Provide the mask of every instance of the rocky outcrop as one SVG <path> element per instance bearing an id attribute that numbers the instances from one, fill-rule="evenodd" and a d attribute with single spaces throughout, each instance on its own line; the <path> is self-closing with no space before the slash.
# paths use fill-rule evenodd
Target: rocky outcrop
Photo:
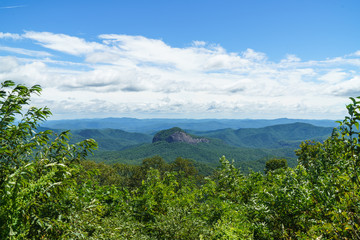
<path id="1" fill-rule="evenodd" d="M 182 142 L 191 144 L 195 144 L 203 142 L 208 143 L 209 139 L 199 137 L 195 137 L 191 136 L 179 128 L 173 128 L 167 130 L 161 131 L 155 135 L 152 142 L 165 141 L 170 143 L 177 142 Z"/>
<path id="2" fill-rule="evenodd" d="M 176 132 L 169 136 L 170 137 L 166 140 L 169 142 L 183 142 L 192 144 L 196 144 L 202 142 L 209 142 L 209 140 L 205 138 L 193 138 L 193 137 L 189 135 L 184 132 Z"/>

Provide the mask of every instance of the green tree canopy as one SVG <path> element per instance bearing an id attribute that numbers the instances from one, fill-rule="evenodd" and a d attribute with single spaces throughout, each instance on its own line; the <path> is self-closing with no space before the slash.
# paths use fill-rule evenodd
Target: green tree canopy
<path id="1" fill-rule="evenodd" d="M 6 81 L 1 84 L 0 95 L 0 239 L 40 239 L 40 236 L 47 239 L 58 238 L 63 235 L 72 216 L 72 211 L 76 206 L 75 177 L 79 170 L 79 161 L 85 158 L 88 152 L 96 148 L 96 144 L 94 140 L 89 139 L 74 145 L 68 144 L 69 132 L 64 132 L 56 136 L 50 131 L 38 131 L 37 128 L 41 122 L 47 119 L 52 114 L 48 108 L 29 107 L 30 97 L 34 94 L 40 95 L 42 88 L 38 85 L 27 87 L 10 81 Z"/>
<path id="2" fill-rule="evenodd" d="M 279 169 L 283 169 L 288 167 L 287 160 L 285 159 L 280 159 L 274 158 L 269 160 L 268 160 L 265 165 L 265 169 L 264 171 L 266 175 L 269 171 L 273 171 Z"/>

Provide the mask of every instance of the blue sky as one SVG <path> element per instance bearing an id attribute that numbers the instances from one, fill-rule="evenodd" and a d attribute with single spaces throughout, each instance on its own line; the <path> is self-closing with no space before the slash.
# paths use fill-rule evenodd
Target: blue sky
<path id="1" fill-rule="evenodd" d="M 1 0 L 0 8 L 0 80 L 11 79 L 28 85 L 41 84 L 44 90 L 42 97 L 34 99 L 34 104 L 45 104 L 51 108 L 55 119 L 91 117 L 126 117 L 153 118 L 159 117 L 194 118 L 340 118 L 345 114 L 344 106 L 348 101 L 348 96 L 360 96 L 360 14 L 360 2 L 355 0 L 336 0 L 232 1 L 192 0 L 172 1 L 104 0 L 100 1 L 38 0 Z"/>

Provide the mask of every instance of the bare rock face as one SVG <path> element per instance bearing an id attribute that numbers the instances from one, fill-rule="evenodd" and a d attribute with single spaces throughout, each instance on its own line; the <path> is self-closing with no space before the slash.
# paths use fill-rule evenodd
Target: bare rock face
<path id="1" fill-rule="evenodd" d="M 208 139 L 204 138 L 194 138 L 184 132 L 176 132 L 169 136 L 168 142 L 183 142 L 191 144 L 196 144 L 201 142 L 205 142 L 208 143 L 209 141 Z"/>
<path id="2" fill-rule="evenodd" d="M 191 144 L 195 144 L 203 142 L 208 143 L 209 139 L 197 137 L 193 137 L 188 134 L 181 129 L 179 128 L 174 128 L 170 129 L 161 131 L 155 135 L 152 142 L 155 143 L 153 142 L 165 141 L 170 143 L 177 142 L 183 142 Z"/>

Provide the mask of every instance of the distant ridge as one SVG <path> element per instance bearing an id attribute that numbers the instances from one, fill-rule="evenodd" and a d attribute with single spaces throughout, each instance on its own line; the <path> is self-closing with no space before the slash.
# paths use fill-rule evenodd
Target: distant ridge
<path id="1" fill-rule="evenodd" d="M 305 140 L 311 140 L 322 141 L 329 137 L 333 129 L 332 127 L 321 127 L 306 123 L 301 123 L 297 122 L 295 123 L 274 125 L 261 128 L 243 128 L 235 130 L 233 129 L 223 129 L 205 132 L 201 131 L 191 131 L 191 133 L 201 136 L 220 139 L 227 143 L 227 144 L 239 147 L 262 148 L 283 148 L 285 147 L 298 148 L 301 142 Z"/>
<path id="2" fill-rule="evenodd" d="M 267 120 L 268 119 L 165 119 L 161 118 L 155 119 L 118 118 L 117 118 L 105 118 L 101 119 L 84 119 L 62 120 L 50 120 L 42 124 L 42 127 L 46 127 L 54 129 L 102 129 L 106 128 L 119 129 L 129 132 L 138 132 L 150 134 L 154 134 L 159 131 L 172 128 L 176 126 L 183 129 L 198 131 L 209 131 L 229 128 L 233 129 L 248 128 L 260 128 L 274 125 L 295 123 L 298 122 L 311 124 L 315 126 L 326 127 L 336 127 L 337 125 L 334 120 L 321 120 L 299 119 L 293 119 L 283 118 Z"/>

